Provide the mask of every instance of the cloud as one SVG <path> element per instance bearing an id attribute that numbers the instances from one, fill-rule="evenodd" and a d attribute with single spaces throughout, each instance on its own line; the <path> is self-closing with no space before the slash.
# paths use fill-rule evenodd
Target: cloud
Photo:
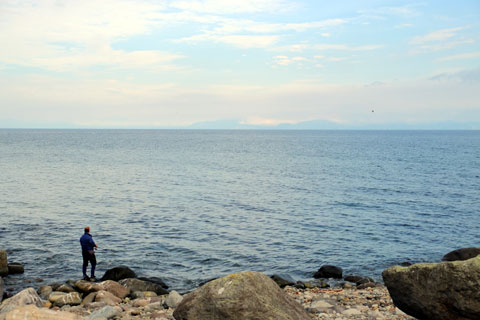
<path id="1" fill-rule="evenodd" d="M 415 47 L 410 53 L 416 54 L 414 53 L 434 52 L 446 50 L 454 48 L 463 45 L 475 43 L 474 39 L 469 39 L 461 36 L 460 32 L 469 28 L 465 26 L 461 26 L 463 27 L 458 27 L 438 30 L 421 36 L 417 36 L 411 39 L 410 44 Z"/>
<path id="2" fill-rule="evenodd" d="M 200 0 L 195 1 L 171 1 L 169 4 L 171 7 L 187 11 L 199 12 L 199 13 L 222 14 L 255 13 L 264 12 L 286 11 L 293 9 L 296 5 L 289 1 L 281 0 Z"/>
<path id="3" fill-rule="evenodd" d="M 1 2 L 0 7 L 1 16 L 0 27 L 3 31 L 0 35 L 0 43 L 8 43 L 8 50 L 0 50 L 0 60 L 3 64 L 36 67 L 54 71 L 72 71 L 93 66 L 111 66 L 115 68 L 159 68 L 164 64 L 169 65 L 172 61 L 179 59 L 182 55 L 166 52 L 160 52 L 148 50 L 126 51 L 112 49 L 112 44 L 116 42 L 136 35 L 147 34 L 154 28 L 162 24 L 159 18 L 166 7 L 160 3 L 154 3 L 147 1 L 106 0 L 102 1 L 46 1 L 24 1 L 20 6 L 11 1 Z"/>
<path id="4" fill-rule="evenodd" d="M 436 59 L 436 61 L 441 62 L 456 60 L 480 58 L 480 52 L 472 52 L 468 53 L 465 53 L 453 55 L 448 56 Z"/>
<path id="5" fill-rule="evenodd" d="M 264 35 L 221 35 L 211 34 L 205 33 L 207 34 L 196 35 L 191 37 L 179 39 L 178 42 L 196 42 L 207 41 L 227 44 L 236 47 L 244 49 L 255 48 L 266 48 L 271 46 L 276 43 L 279 37 L 274 35 L 270 36 Z"/>
<path id="6" fill-rule="evenodd" d="M 292 57 L 284 56 L 275 56 L 274 59 L 274 63 L 278 65 L 285 66 L 287 66 L 295 63 L 308 62 L 311 60 L 307 58 L 299 56 Z"/>
<path id="7" fill-rule="evenodd" d="M 451 38 L 456 36 L 458 32 L 465 29 L 465 27 L 454 27 L 456 28 L 443 29 L 432 32 L 425 35 L 421 36 L 414 37 L 411 41 L 412 44 L 421 44 L 433 42 L 444 41 Z"/>

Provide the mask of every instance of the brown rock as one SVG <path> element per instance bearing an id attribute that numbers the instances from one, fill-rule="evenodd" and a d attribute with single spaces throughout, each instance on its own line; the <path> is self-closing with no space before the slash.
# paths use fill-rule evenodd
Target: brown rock
<path id="1" fill-rule="evenodd" d="M 18 307 L 13 310 L 9 311 L 6 315 L 5 320 L 23 320 L 27 319 L 38 320 L 80 320 L 83 318 L 80 316 L 69 312 L 59 311 L 55 311 L 43 308 L 39 308 L 33 305 L 27 305 Z"/>
<path id="2" fill-rule="evenodd" d="M 111 293 L 121 299 L 122 299 L 129 295 L 130 294 L 130 290 L 117 282 L 112 280 L 108 280 L 97 284 L 94 287 L 95 291 L 101 291 L 99 290 L 107 291 Z"/>
<path id="3" fill-rule="evenodd" d="M 255 272 L 244 272 L 230 275 L 226 277 L 212 281 L 192 292 L 184 296 L 183 300 L 174 312 L 173 315 L 176 320 L 200 320 L 211 319 L 234 320 L 252 319 L 259 320 L 268 320 L 272 319 L 281 320 L 310 320 L 311 318 L 301 305 L 285 294 L 275 282 L 267 276 L 261 273 Z"/>
<path id="4" fill-rule="evenodd" d="M 118 297 L 107 291 L 102 290 L 97 293 L 95 298 L 95 302 L 103 302 L 109 305 L 113 306 L 118 304 L 122 302 L 122 300 Z"/>

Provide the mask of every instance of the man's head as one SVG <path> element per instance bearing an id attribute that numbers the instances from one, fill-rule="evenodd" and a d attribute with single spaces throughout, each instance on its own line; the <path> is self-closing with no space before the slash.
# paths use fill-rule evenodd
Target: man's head
<path id="1" fill-rule="evenodd" d="M 84 232 L 87 233 L 91 232 L 90 231 L 90 227 L 88 226 L 84 228 Z"/>

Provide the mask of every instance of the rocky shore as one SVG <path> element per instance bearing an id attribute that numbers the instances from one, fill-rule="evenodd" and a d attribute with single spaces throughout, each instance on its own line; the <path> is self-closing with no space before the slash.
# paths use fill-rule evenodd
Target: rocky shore
<path id="1" fill-rule="evenodd" d="M 437 312 L 445 314 L 445 319 L 479 319 L 480 311 L 479 287 L 480 283 L 480 257 L 467 250 L 460 253 L 462 257 L 452 258 L 441 263 L 421 264 L 405 267 L 396 266 L 385 270 L 383 276 L 388 287 L 369 278 L 357 276 L 343 276 L 340 268 L 333 266 L 322 266 L 314 275 L 318 279 L 306 282 L 297 282 L 287 276 L 277 275 L 270 277 L 258 272 L 243 272 L 210 281 L 193 291 L 182 295 L 174 290 L 169 291 L 167 285 L 157 278 L 138 278 L 133 270 L 123 266 L 108 270 L 99 282 L 91 282 L 83 280 L 54 283 L 36 288 L 28 288 L 0 303 L 0 320 L 37 319 L 95 320 L 100 319 L 154 319 L 187 320 L 229 319 L 233 320 L 252 319 L 262 320 L 273 319 L 291 320 L 316 319 L 444 319 Z M 325 278 L 341 279 L 334 288 L 327 285 Z M 432 278 L 416 282 L 412 280 L 434 274 L 437 279 Z M 453 296 L 449 295 L 449 286 L 453 287 Z M 0 294 L 4 290 L 0 277 Z M 436 286 L 441 290 L 436 297 Z M 462 276 L 455 276 L 460 269 Z M 437 303 L 431 306 L 430 299 Z M 432 285 L 437 280 L 438 285 Z"/>

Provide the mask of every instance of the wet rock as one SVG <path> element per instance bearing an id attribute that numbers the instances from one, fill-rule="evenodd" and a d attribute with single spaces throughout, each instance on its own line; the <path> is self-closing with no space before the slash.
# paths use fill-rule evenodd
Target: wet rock
<path id="1" fill-rule="evenodd" d="M 212 319 L 234 320 L 247 319 L 265 320 L 270 319 L 295 320 L 310 320 L 311 318 L 301 305 L 284 293 L 274 281 L 264 274 L 256 272 L 244 272 L 230 275 L 226 277 L 212 281 L 192 292 L 184 296 L 183 300 L 174 311 L 173 315 L 176 320 L 189 320 Z"/>
<path id="2" fill-rule="evenodd" d="M 115 317 L 121 313 L 121 308 L 117 307 L 110 306 L 106 306 L 92 313 L 88 318 L 90 320 L 97 320 L 110 319 Z"/>
<path id="3" fill-rule="evenodd" d="M 341 279 L 342 277 L 343 270 L 339 267 L 331 265 L 324 265 L 314 274 L 314 278 L 318 279 L 319 278 L 328 278 Z"/>
<path id="4" fill-rule="evenodd" d="M 27 305 L 18 307 L 13 310 L 9 311 L 6 315 L 6 320 L 23 320 L 27 319 L 50 320 L 79 320 L 83 319 L 82 317 L 73 313 L 62 311 L 55 311 L 43 308 L 39 308 L 33 305 Z"/>
<path id="5" fill-rule="evenodd" d="M 472 248 L 463 248 L 452 251 L 448 253 L 442 257 L 442 261 L 462 261 L 470 259 L 475 257 L 479 255 L 480 253 L 480 248 L 476 248 L 474 247 Z"/>
<path id="6" fill-rule="evenodd" d="M 459 319 L 480 319 L 480 255 L 470 260 L 436 263 L 421 263 L 406 267 L 394 266 L 385 270 L 382 274 L 385 283 L 396 306 L 406 313 L 420 319 L 454 320 Z"/>
<path id="7" fill-rule="evenodd" d="M 135 272 L 128 267 L 126 266 L 120 266 L 107 270 L 103 277 L 102 276 L 101 281 L 111 280 L 116 281 L 117 281 L 128 278 L 136 278 L 136 276 Z"/>
<path id="8" fill-rule="evenodd" d="M 2 277 L 0 277 L 0 302 L 2 302 L 4 293 L 4 282 Z"/>
<path id="9" fill-rule="evenodd" d="M 295 280 L 288 275 L 284 274 L 275 274 L 270 278 L 274 281 L 282 288 L 283 288 L 288 285 L 291 286 L 295 284 Z"/>
<path id="10" fill-rule="evenodd" d="M 154 283 L 161 286 L 162 288 L 167 289 L 169 288 L 169 286 L 165 284 L 165 283 L 161 278 L 155 277 L 137 277 L 137 279 L 149 282 Z"/>
<path id="11" fill-rule="evenodd" d="M 103 290 L 97 293 L 95 297 L 95 302 L 103 302 L 109 305 L 113 306 L 119 304 L 123 300 L 118 297 L 107 291 L 103 291 Z"/>
<path id="12" fill-rule="evenodd" d="M 320 280 L 315 280 L 313 281 L 309 281 L 304 283 L 305 288 L 311 289 L 314 288 L 329 288 L 330 286 L 329 284 L 324 281 Z"/>
<path id="13" fill-rule="evenodd" d="M 170 308 L 175 308 L 182 302 L 183 298 L 177 291 L 173 290 L 172 290 L 166 298 L 165 301 L 165 305 L 169 307 Z"/>
<path id="14" fill-rule="evenodd" d="M 120 284 L 129 289 L 133 292 L 138 291 L 152 291 L 156 293 L 157 295 L 161 295 L 168 294 L 168 291 L 163 287 L 159 284 L 148 281 L 132 278 L 127 278 L 129 279 L 123 279 L 119 281 Z"/>
<path id="15" fill-rule="evenodd" d="M 24 272 L 24 266 L 20 263 L 17 262 L 13 262 L 7 265 L 8 269 L 8 274 L 23 274 Z"/>
<path id="16" fill-rule="evenodd" d="M 43 286 L 38 289 L 37 292 L 42 299 L 47 300 L 49 296 L 53 291 L 52 287 L 47 285 L 48 286 Z"/>
<path id="17" fill-rule="evenodd" d="M 8 299 L 4 300 L 0 306 L 0 314 L 8 312 L 20 306 L 29 305 L 34 305 L 40 308 L 43 304 L 43 300 L 41 299 L 33 288 L 28 288 L 18 293 L 14 296 Z"/>
<path id="18" fill-rule="evenodd" d="M 0 277 L 9 275 L 8 274 L 8 265 L 7 252 L 4 250 L 0 250 Z"/>

